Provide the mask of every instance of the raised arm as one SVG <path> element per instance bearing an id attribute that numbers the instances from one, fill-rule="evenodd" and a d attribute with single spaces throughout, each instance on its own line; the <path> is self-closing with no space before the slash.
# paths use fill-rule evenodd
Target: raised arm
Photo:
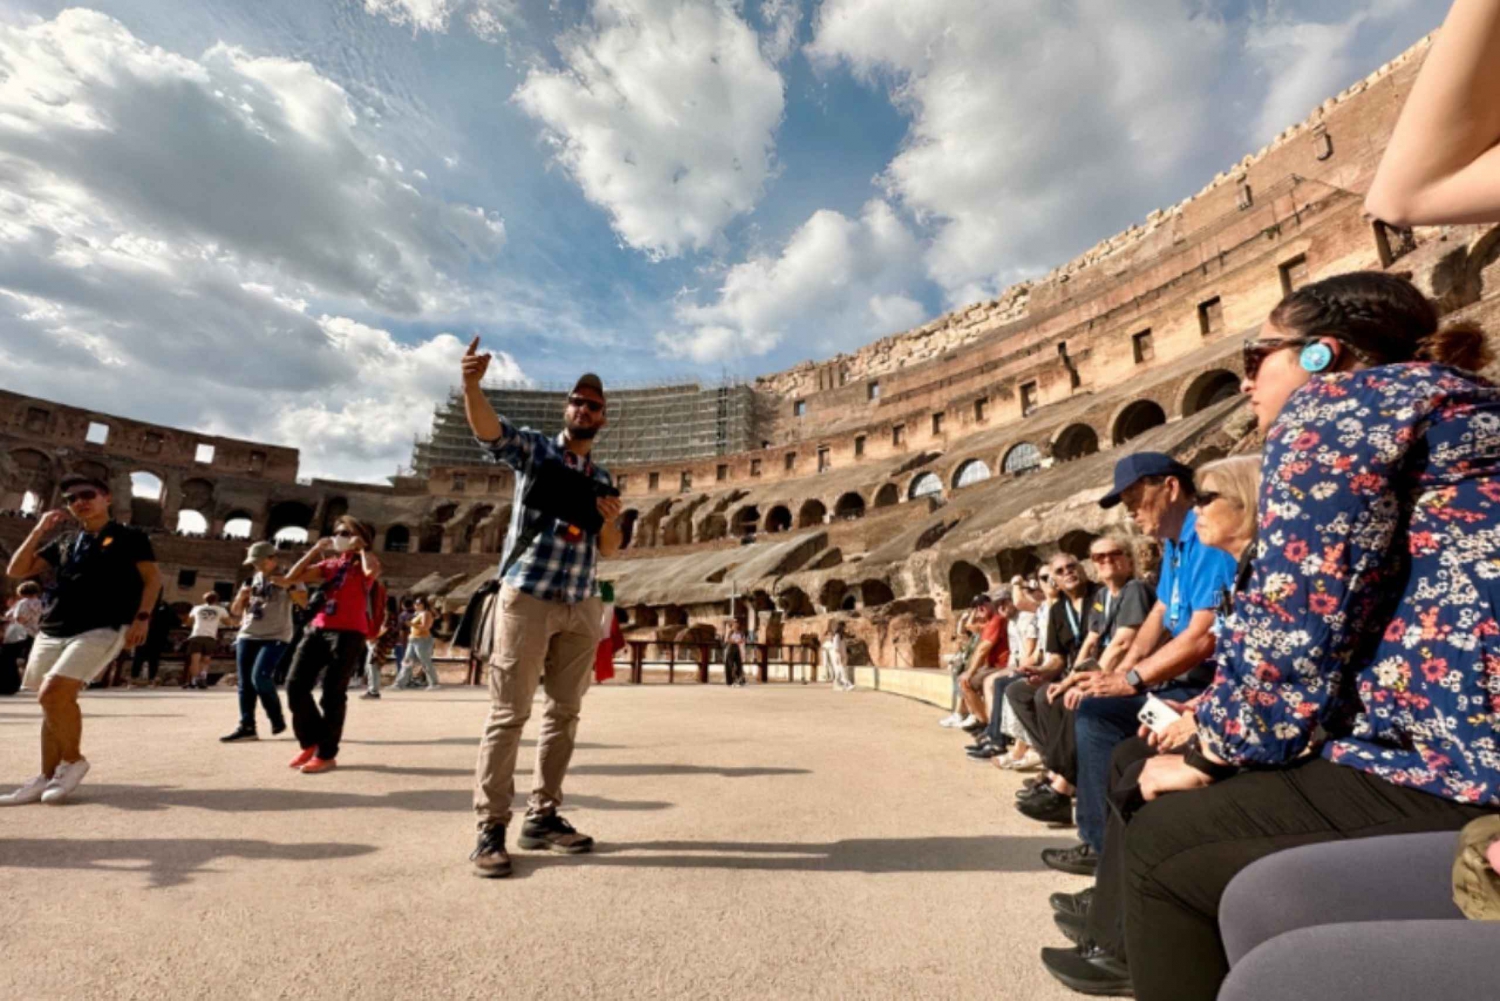
<path id="1" fill-rule="evenodd" d="M 1500 219 L 1500 70 L 1500 0 L 1458 0 L 1453 5 L 1403 109 L 1364 205 L 1375 218 L 1397 225 L 1475 223 Z"/>
<path id="2" fill-rule="evenodd" d="M 7 575 L 13 578 L 28 578 L 44 572 L 51 564 L 40 555 L 45 543 L 60 528 L 67 524 L 71 517 L 66 511 L 54 510 L 43 515 L 13 555 L 7 567 Z"/>

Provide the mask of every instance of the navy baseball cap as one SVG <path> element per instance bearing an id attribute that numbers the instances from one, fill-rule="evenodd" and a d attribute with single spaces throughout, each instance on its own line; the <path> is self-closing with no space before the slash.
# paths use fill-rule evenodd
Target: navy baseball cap
<path id="1" fill-rule="evenodd" d="M 1100 508 L 1109 509 L 1119 504 L 1123 493 L 1135 483 L 1145 478 L 1172 476 L 1190 485 L 1193 483 L 1193 470 L 1163 453 L 1153 452 L 1141 452 L 1129 455 L 1119 460 L 1114 467 L 1114 489 L 1099 501 Z"/>

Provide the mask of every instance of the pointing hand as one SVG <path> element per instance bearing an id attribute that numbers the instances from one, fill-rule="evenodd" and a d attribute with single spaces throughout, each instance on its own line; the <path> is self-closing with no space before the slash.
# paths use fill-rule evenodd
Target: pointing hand
<path id="1" fill-rule="evenodd" d="M 484 376 L 491 360 L 490 353 L 478 353 L 480 336 L 474 336 L 461 360 L 462 377 L 464 384 L 477 386 Z"/>

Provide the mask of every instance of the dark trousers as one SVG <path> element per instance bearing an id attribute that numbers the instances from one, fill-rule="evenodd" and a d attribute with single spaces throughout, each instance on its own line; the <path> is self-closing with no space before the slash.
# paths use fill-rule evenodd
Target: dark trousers
<path id="1" fill-rule="evenodd" d="M 274 729 L 280 729 L 283 724 L 282 710 L 274 679 L 275 669 L 287 645 L 285 641 L 238 638 L 235 645 L 236 656 L 238 697 L 241 727 L 250 731 L 256 730 L 255 707 L 258 699 Z"/>
<path id="2" fill-rule="evenodd" d="M 1103 848 L 1096 876 L 1095 893 L 1088 912 L 1087 937 L 1119 959 L 1126 959 L 1124 921 L 1126 887 L 1125 868 L 1126 824 L 1143 803 L 1139 791 L 1139 777 L 1146 761 L 1156 754 L 1144 739 L 1132 737 L 1117 745 L 1111 757 L 1109 791 L 1109 809 Z"/>
<path id="3" fill-rule="evenodd" d="M 1066 708 L 1062 696 L 1055 700 L 1048 699 L 1044 685 L 1033 698 L 1039 730 L 1037 735 L 1042 741 L 1039 751 L 1049 771 L 1061 777 L 1069 783 L 1076 786 L 1078 779 L 1078 749 L 1074 721 L 1075 712 Z"/>
<path id="4" fill-rule="evenodd" d="M 144 643 L 137 647 L 133 653 L 130 677 L 133 680 L 140 676 L 144 667 L 148 680 L 155 681 L 158 675 L 163 648 L 161 644 Z"/>
<path id="5" fill-rule="evenodd" d="M 725 681 L 726 685 L 734 685 L 744 680 L 745 675 L 742 657 L 738 645 L 731 644 L 726 649 L 724 659 Z"/>
<path id="6" fill-rule="evenodd" d="M 1135 735 L 1140 727 L 1137 715 L 1147 699 L 1141 696 L 1087 699 L 1079 705 L 1074 726 L 1077 751 L 1077 820 L 1080 837 L 1098 853 L 1104 850 L 1111 755 L 1119 744 Z M 1185 701 L 1195 696 L 1200 689 L 1194 686 L 1173 684 L 1155 693 L 1164 700 Z"/>
<path id="7" fill-rule="evenodd" d="M 364 657 L 365 637 L 359 632 L 308 629 L 293 655 L 287 682 L 287 702 L 291 713 L 294 732 L 301 748 L 317 747 L 317 756 L 326 760 L 337 757 L 347 710 L 347 690 L 350 678 Z M 316 703 L 311 693 L 322 675 L 322 695 Z"/>
<path id="8" fill-rule="evenodd" d="M 1023 679 L 1008 686 L 1005 690 L 1005 697 L 1029 738 L 1032 745 L 1040 751 L 1042 739 L 1041 727 L 1035 702 L 1039 689 L 1044 688 L 1049 682 L 1032 683 Z"/>
<path id="9" fill-rule="evenodd" d="M 1014 674 L 995 675 L 990 679 L 991 691 L 991 704 L 994 708 L 986 728 L 986 735 L 992 743 L 1002 746 L 1008 745 L 1010 739 L 1002 730 L 1004 700 L 1007 691 L 1013 684 L 1022 683 L 1021 676 Z"/>
<path id="10" fill-rule="evenodd" d="M 22 675 L 22 670 L 28 658 L 33 641 L 30 637 L 19 642 L 0 645 L 0 695 L 11 695 L 19 691 Z"/>
<path id="11" fill-rule="evenodd" d="M 1125 831 L 1125 938 L 1133 982 L 1139 1001 L 1213 1001 L 1229 967 L 1217 922 L 1220 900 L 1229 881 L 1250 863 L 1286 848 L 1352 838 L 1461 829 L 1466 823 L 1495 810 L 1467 805 L 1396 785 L 1363 772 L 1314 757 L 1280 769 L 1246 772 L 1201 790 L 1170 794 L 1140 808 Z"/>

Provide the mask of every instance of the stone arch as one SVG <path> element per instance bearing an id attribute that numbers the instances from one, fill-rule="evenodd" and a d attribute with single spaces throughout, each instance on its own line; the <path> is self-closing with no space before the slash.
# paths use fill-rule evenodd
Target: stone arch
<path id="1" fill-rule="evenodd" d="M 787 618 L 808 617 L 817 614 L 812 602 L 803 589 L 791 585 L 777 593 L 777 603 Z"/>
<path id="2" fill-rule="evenodd" d="M 22 496 L 19 510 L 24 515 L 32 516 L 41 514 L 45 503 L 42 497 L 32 490 L 25 490 Z"/>
<path id="3" fill-rule="evenodd" d="M 242 509 L 237 509 L 230 512 L 225 519 L 222 533 L 229 538 L 240 539 L 249 539 L 253 531 L 254 525 L 254 519 L 252 514 Z"/>
<path id="4" fill-rule="evenodd" d="M 660 623 L 655 609 L 647 605 L 634 606 L 631 612 L 630 620 L 633 627 L 655 627 Z"/>
<path id="5" fill-rule="evenodd" d="M 988 591 L 990 584 L 989 579 L 981 569 L 963 560 L 958 560 L 951 565 L 948 574 L 948 579 L 950 598 L 950 607 L 956 611 L 967 608 L 975 597 Z"/>
<path id="6" fill-rule="evenodd" d="M 862 517 L 865 513 L 865 502 L 863 498 L 858 492 L 850 491 L 840 496 L 835 503 L 834 514 L 835 519 L 842 520 L 852 520 Z"/>
<path id="7" fill-rule="evenodd" d="M 776 505 L 767 513 L 765 521 L 765 528 L 768 533 L 776 533 L 788 530 L 792 525 L 792 516 L 789 508 L 783 505 Z"/>
<path id="8" fill-rule="evenodd" d="M 806 501 L 802 504 L 798 512 L 797 523 L 797 528 L 810 528 L 823 524 L 827 516 L 827 508 L 820 500 L 814 498 Z"/>
<path id="9" fill-rule="evenodd" d="M 711 541 L 725 538 L 728 533 L 728 526 L 727 519 L 721 514 L 711 513 L 703 519 L 698 529 L 697 538 L 701 541 Z"/>
<path id="10" fill-rule="evenodd" d="M 199 511 L 193 508 L 184 508 L 179 510 L 175 529 L 179 534 L 199 536 L 207 535 L 209 528 L 209 523 L 206 517 Z"/>
<path id="11" fill-rule="evenodd" d="M 1113 443 L 1118 447 L 1152 429 L 1166 423 L 1166 415 L 1161 406 L 1153 400 L 1143 399 L 1129 404 L 1119 414 L 1113 423 Z"/>
<path id="12" fill-rule="evenodd" d="M 1032 549 L 1019 547 L 999 551 L 995 557 L 1001 582 L 1008 582 L 1017 575 L 1027 578 L 1034 576 L 1044 563 Z"/>
<path id="13" fill-rule="evenodd" d="M 215 500 L 215 486 L 211 481 L 201 478 L 192 478 L 183 482 L 179 491 L 179 502 L 177 506 L 179 511 L 193 511 L 203 516 L 206 520 L 213 515 Z"/>
<path id="14" fill-rule="evenodd" d="M 1058 542 L 1058 549 L 1074 557 L 1084 564 L 1088 563 L 1089 548 L 1099 536 L 1084 530 L 1074 530 L 1063 535 Z"/>
<path id="15" fill-rule="evenodd" d="M 1022 474 L 1038 468 L 1041 464 L 1042 456 L 1037 446 L 1030 442 L 1019 442 L 1009 448 L 1003 455 L 1001 463 L 1002 472 L 1010 474 Z"/>
<path id="16" fill-rule="evenodd" d="M 770 612 L 775 610 L 775 603 L 768 591 L 761 589 L 753 590 L 746 599 L 757 612 Z"/>
<path id="17" fill-rule="evenodd" d="M 393 524 L 387 528 L 385 535 L 385 552 L 404 553 L 409 551 L 411 546 L 411 531 L 408 526 L 401 524 Z"/>
<path id="18" fill-rule="evenodd" d="M 325 536 L 333 533 L 334 525 L 338 519 L 349 513 L 349 505 L 347 499 L 341 496 L 325 499 L 323 506 L 323 515 L 320 527 L 320 534 Z"/>
<path id="19" fill-rule="evenodd" d="M 271 540 L 280 544 L 295 545 L 306 544 L 309 540 L 309 532 L 306 527 L 294 525 L 286 525 L 276 531 Z"/>
<path id="20" fill-rule="evenodd" d="M 909 484 L 907 493 L 910 500 L 915 500 L 935 495 L 941 498 L 943 494 L 943 487 L 942 480 L 934 473 L 929 471 L 918 474 Z"/>
<path id="21" fill-rule="evenodd" d="M 660 625 L 667 626 L 686 626 L 688 622 L 688 613 L 684 607 L 677 605 L 666 605 L 661 608 L 660 617 Z"/>
<path id="22" fill-rule="evenodd" d="M 896 505 L 900 499 L 900 491 L 895 483 L 886 483 L 876 492 L 873 506 L 877 509 Z"/>
<path id="23" fill-rule="evenodd" d="M 163 511 L 165 496 L 165 480 L 155 472 L 150 470 L 134 470 L 129 475 L 131 486 L 130 510 L 131 524 L 140 528 L 162 528 Z"/>
<path id="24" fill-rule="evenodd" d="M 456 503 L 449 502 L 440 505 L 424 520 L 419 530 L 418 551 L 424 553 L 440 553 L 442 550 L 446 524 L 452 519 L 457 509 Z"/>
<path id="25" fill-rule="evenodd" d="M 1217 369 L 1200 374 L 1187 385 L 1179 403 L 1179 413 L 1184 417 L 1193 415 L 1213 405 L 1240 394 L 1241 376 L 1231 370 Z"/>
<path id="26" fill-rule="evenodd" d="M 819 590 L 818 603 L 826 611 L 838 611 L 850 589 L 844 581 L 833 578 L 829 578 Z"/>
<path id="27" fill-rule="evenodd" d="M 886 604 L 896 600 L 893 590 L 885 581 L 877 579 L 869 579 L 859 583 L 862 606 L 866 608 L 871 608 Z"/>
<path id="28" fill-rule="evenodd" d="M 1096 431 L 1090 424 L 1078 423 L 1063 428 L 1054 439 L 1051 451 L 1054 460 L 1058 462 L 1067 462 L 1099 452 L 1099 439 Z"/>
<path id="29" fill-rule="evenodd" d="M 469 553 L 473 551 L 476 538 L 483 545 L 483 538 L 482 523 L 494 513 L 494 506 L 489 504 L 481 504 L 474 507 L 465 517 L 460 527 L 456 551 L 462 553 Z"/>
<path id="30" fill-rule="evenodd" d="M 955 470 L 952 480 L 952 488 L 961 489 L 990 479 L 992 474 L 989 465 L 979 458 L 971 458 L 961 463 Z"/>
<path id="31" fill-rule="evenodd" d="M 734 512 L 731 518 L 731 526 L 733 533 L 737 536 L 742 536 L 752 534 L 756 531 L 760 518 L 760 513 L 758 507 L 754 505 L 745 505 Z"/>
<path id="32" fill-rule="evenodd" d="M 285 528 L 291 527 L 308 529 L 314 514 L 312 507 L 301 501 L 288 500 L 273 503 L 268 512 L 265 534 L 266 538 L 273 539 Z"/>
<path id="33" fill-rule="evenodd" d="M 621 545 L 622 549 L 629 547 L 634 538 L 636 525 L 640 515 L 638 510 L 632 508 L 622 512 L 621 519 L 621 534 L 622 540 Z"/>

